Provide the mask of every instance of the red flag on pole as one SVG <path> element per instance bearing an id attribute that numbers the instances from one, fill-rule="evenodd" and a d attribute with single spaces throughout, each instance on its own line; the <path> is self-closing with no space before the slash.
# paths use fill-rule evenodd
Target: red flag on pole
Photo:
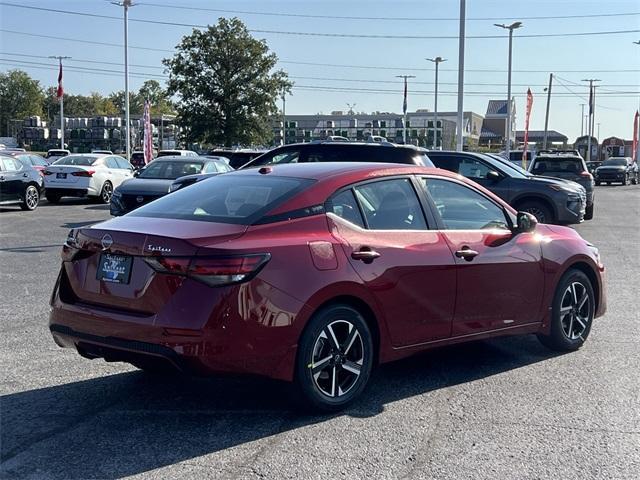
<path id="1" fill-rule="evenodd" d="M 527 99 L 526 108 L 525 123 L 524 142 L 523 157 L 522 155 L 523 162 L 522 167 L 526 169 L 527 159 L 528 137 L 530 116 L 532 107 L 533 100 L 533 96 L 531 91 L 529 88 L 527 91 Z"/>
<path id="2" fill-rule="evenodd" d="M 143 142 L 143 146 L 144 160 L 145 164 L 150 163 L 153 159 L 153 145 L 152 130 L 150 114 L 150 104 L 148 100 L 145 100 L 144 106 L 143 119 L 143 131 L 144 135 Z"/>
<path id="3" fill-rule="evenodd" d="M 634 117 L 634 121 L 633 125 L 634 131 L 633 130 L 632 154 L 632 158 L 634 161 L 638 161 L 638 130 L 640 113 L 637 110 Z"/>
<path id="4" fill-rule="evenodd" d="M 58 99 L 62 98 L 64 93 L 62 81 L 63 77 L 62 61 L 60 58 L 59 63 L 59 73 L 58 78 L 57 97 Z"/>

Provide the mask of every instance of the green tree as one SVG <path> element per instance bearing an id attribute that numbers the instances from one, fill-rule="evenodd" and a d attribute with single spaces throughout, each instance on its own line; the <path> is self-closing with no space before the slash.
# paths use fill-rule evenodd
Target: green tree
<path id="1" fill-rule="evenodd" d="M 26 72 L 19 70 L 12 70 L 5 73 L 0 73 L 0 136 L 9 136 L 9 124 L 10 120 L 18 119 L 22 120 L 26 117 L 33 115 L 43 115 L 43 110 L 44 92 L 38 81 L 32 79 Z"/>
<path id="2" fill-rule="evenodd" d="M 138 92 L 138 96 L 144 107 L 144 100 L 148 99 L 150 103 L 150 110 L 152 115 L 165 114 L 173 114 L 175 111 L 167 93 L 161 86 L 159 82 L 155 80 L 146 80 Z"/>
<path id="3" fill-rule="evenodd" d="M 139 95 L 134 92 L 129 91 L 129 106 L 130 114 L 138 115 L 142 115 L 144 106 L 144 101 Z M 123 115 L 125 108 L 125 92 L 121 90 L 121 91 L 112 92 L 108 98 L 115 107 L 119 115 Z"/>
<path id="4" fill-rule="evenodd" d="M 170 73 L 168 92 L 169 96 L 177 95 L 176 109 L 179 124 L 183 127 L 186 141 L 225 145 L 266 143 L 273 137 L 269 119 L 277 112 L 276 100 L 285 92 L 290 91 L 292 84 L 283 70 L 273 71 L 278 57 L 270 52 L 266 42 L 252 37 L 243 23 L 238 18 L 228 19 L 220 18 L 217 24 L 204 30 L 194 30 L 191 35 L 183 37 L 173 58 L 162 60 Z"/>

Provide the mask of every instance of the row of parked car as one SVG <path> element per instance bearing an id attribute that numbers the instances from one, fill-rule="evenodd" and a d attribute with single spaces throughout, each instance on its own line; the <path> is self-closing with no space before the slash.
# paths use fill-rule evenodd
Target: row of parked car
<path id="1" fill-rule="evenodd" d="M 56 160 L 50 165 L 41 157 L 24 152 L 10 152 L 6 153 L 38 170 L 44 181 L 32 174 L 23 173 L 22 185 L 13 189 L 13 200 L 27 210 L 35 208 L 40 195 L 44 194 L 49 202 L 56 203 L 64 196 L 85 196 L 109 203 L 112 215 L 119 216 L 171 192 L 216 175 L 236 169 L 290 163 L 339 162 L 378 162 L 434 166 L 454 172 L 472 180 L 496 194 L 517 210 L 532 213 L 540 223 L 572 224 L 593 218 L 595 202 L 594 185 L 604 182 L 638 183 L 637 166 L 626 159 L 610 158 L 595 171 L 595 178 L 578 152 L 574 150 L 540 151 L 532 162 L 528 171 L 498 155 L 472 152 L 430 151 L 414 146 L 385 143 L 364 143 L 327 141 L 282 146 L 266 152 L 250 151 L 212 151 L 208 156 L 185 150 L 160 151 L 156 159 L 146 166 L 138 157 L 142 152 L 134 152 L 131 163 L 122 157 L 106 152 L 94 152 L 90 154 L 69 154 L 64 151 L 48 152 Z M 7 181 L 2 181 L 2 191 L 6 190 Z M 3 201 L 12 201 L 4 194 Z"/>

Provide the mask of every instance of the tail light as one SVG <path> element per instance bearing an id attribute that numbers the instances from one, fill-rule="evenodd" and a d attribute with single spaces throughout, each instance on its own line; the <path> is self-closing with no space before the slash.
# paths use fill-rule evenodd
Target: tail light
<path id="1" fill-rule="evenodd" d="M 593 178 L 592 174 L 587 171 L 584 171 L 580 173 L 581 178 L 582 177 L 586 177 L 590 179 L 594 179 Z"/>
<path id="2" fill-rule="evenodd" d="M 271 258 L 270 254 L 254 254 L 231 256 L 199 257 L 171 257 L 153 256 L 144 258 L 145 262 L 158 272 L 189 277 L 211 286 L 217 286 L 228 285 L 246 282 L 255 277 L 264 266 Z"/>
<path id="3" fill-rule="evenodd" d="M 95 172 L 94 170 L 86 170 L 88 171 L 83 170 L 82 171 L 72 172 L 71 175 L 78 177 L 92 177 Z"/>

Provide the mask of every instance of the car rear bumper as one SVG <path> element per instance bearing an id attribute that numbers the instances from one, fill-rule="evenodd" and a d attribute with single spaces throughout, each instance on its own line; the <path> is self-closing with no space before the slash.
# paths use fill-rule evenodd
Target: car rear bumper
<path id="1" fill-rule="evenodd" d="M 248 284 L 212 289 L 210 298 L 194 298 L 193 304 L 171 309 L 169 301 L 165 310 L 156 314 L 146 314 L 100 305 L 89 304 L 70 297 L 65 291 L 64 273 L 60 274 L 52 295 L 49 327 L 55 342 L 63 348 L 73 348 L 84 357 L 127 362 L 139 366 L 149 364 L 164 364 L 180 371 L 201 375 L 224 374 L 244 374 L 259 375 L 282 380 L 292 380 L 297 339 L 301 333 L 292 313 L 282 324 L 274 323 L 287 311 L 300 311 L 305 305 L 280 292 L 275 292 L 270 304 L 253 301 L 260 298 L 266 285 L 255 279 Z"/>
<path id="2" fill-rule="evenodd" d="M 72 188 L 64 187 L 66 188 L 50 187 L 46 187 L 45 191 L 60 196 L 80 197 L 84 197 L 89 194 L 89 190 L 86 188 Z"/>

